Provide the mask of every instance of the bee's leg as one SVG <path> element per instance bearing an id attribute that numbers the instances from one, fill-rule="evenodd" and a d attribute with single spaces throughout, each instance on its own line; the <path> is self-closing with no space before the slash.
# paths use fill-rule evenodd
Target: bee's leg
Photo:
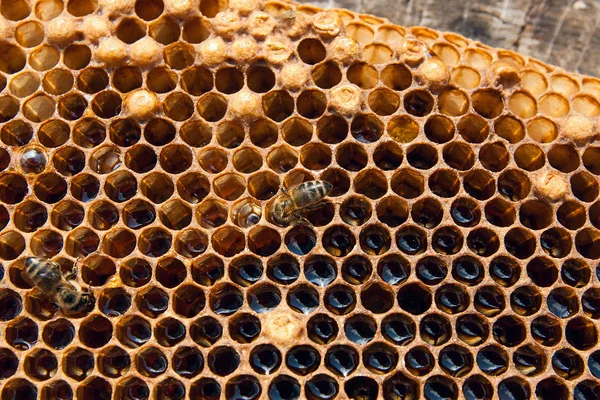
<path id="1" fill-rule="evenodd" d="M 70 271 L 65 272 L 63 275 L 67 280 L 75 280 L 77 277 L 77 275 L 81 258 L 78 257 L 74 263 Z"/>
<path id="2" fill-rule="evenodd" d="M 294 225 L 302 224 L 312 226 L 312 224 L 308 220 L 298 213 L 296 212 L 293 213 L 293 214 L 295 218 Z"/>
<path id="3" fill-rule="evenodd" d="M 304 207 L 305 210 L 314 211 L 312 210 L 317 210 L 324 207 L 325 205 L 325 203 L 321 201 L 317 202 L 317 203 Z"/>

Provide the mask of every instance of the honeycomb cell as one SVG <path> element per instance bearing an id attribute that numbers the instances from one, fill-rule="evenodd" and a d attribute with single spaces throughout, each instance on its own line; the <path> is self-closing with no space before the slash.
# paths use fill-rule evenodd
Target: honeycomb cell
<path id="1" fill-rule="evenodd" d="M 58 369 L 58 362 L 54 354 L 45 349 L 38 349 L 27 355 L 24 360 L 24 369 L 26 374 L 30 377 L 36 380 L 41 381 L 47 380 L 53 377 L 56 373 Z"/>
<path id="2" fill-rule="evenodd" d="M 116 338 L 125 346 L 131 348 L 136 348 L 145 344 L 152 336 L 152 329 L 150 323 L 145 319 L 139 316 L 129 315 L 119 321 L 116 326 Z"/>
<path id="3" fill-rule="evenodd" d="M 200 373 L 202 372 L 204 365 L 204 358 L 202 354 L 198 349 L 191 347 L 179 347 L 172 358 L 172 367 L 177 374 L 184 378 L 188 379 L 196 377 Z"/>
<path id="4" fill-rule="evenodd" d="M 455 141 L 449 143 L 443 147 L 442 155 L 445 163 L 450 167 L 457 170 L 464 171 L 471 169 L 475 163 L 475 154 L 470 146 L 463 142 Z"/>
<path id="5" fill-rule="evenodd" d="M 154 347 L 149 347 L 136 354 L 134 362 L 137 371 L 144 376 L 152 378 L 160 375 L 164 373 L 168 366 L 168 360 L 162 351 Z M 146 385 L 140 379 L 138 384 Z"/>
<path id="6" fill-rule="evenodd" d="M 567 399 L 568 397 L 569 391 L 565 385 L 556 377 L 551 377 L 540 381 L 536 386 L 535 395 L 539 398 L 543 398 L 549 396 L 554 396 L 559 399 Z"/>
<path id="7" fill-rule="evenodd" d="M 64 380 L 57 380 L 47 384 L 42 387 L 41 398 L 46 399 L 72 399 L 74 395 L 73 390 L 69 384 Z"/>
<path id="8" fill-rule="evenodd" d="M 95 364 L 94 355 L 90 352 L 80 347 L 76 347 L 68 351 L 63 357 L 62 367 L 65 374 L 71 378 L 81 382 L 92 373 Z"/>
<path id="9" fill-rule="evenodd" d="M 135 377 L 126 377 L 117 384 L 116 389 L 116 396 L 129 399 L 133 398 L 140 399 L 148 399 L 150 392 L 150 390 L 145 382 L 139 378 Z"/>
<path id="10" fill-rule="evenodd" d="M 555 373 L 564 379 L 571 380 L 580 376 L 583 372 L 585 367 L 583 359 L 576 353 L 572 350 L 567 348 L 565 349 L 561 349 L 553 353 L 551 360 L 552 367 Z"/>
<path id="11" fill-rule="evenodd" d="M 25 317 L 20 317 L 20 318 L 10 322 L 6 329 L 5 335 L 7 343 L 14 348 L 18 350 L 28 350 L 34 347 L 38 340 L 39 327 L 29 318 Z M 6 304 L 6 296 L 4 301 Z"/>
<path id="12" fill-rule="evenodd" d="M 30 382 L 22 378 L 14 378 L 6 382 L 1 392 L 2 397 L 9 399 L 17 399 L 32 400 L 37 399 L 38 392 L 36 387 Z"/>
<path id="13" fill-rule="evenodd" d="M 156 287 L 150 287 L 136 294 L 135 303 L 139 310 L 146 316 L 152 318 L 156 318 L 163 314 L 167 310 L 169 303 L 169 295 L 164 291 Z"/>
<path id="14" fill-rule="evenodd" d="M 492 317 L 497 315 L 505 309 L 506 305 L 505 299 L 503 294 L 496 286 L 483 286 L 477 290 L 474 296 L 473 301 L 475 309 L 486 317 Z"/>
<path id="15" fill-rule="evenodd" d="M 142 287 L 150 281 L 152 274 L 151 267 L 148 262 L 140 258 L 130 258 L 119 266 L 119 271 L 120 279 L 127 285 L 133 287 Z"/>

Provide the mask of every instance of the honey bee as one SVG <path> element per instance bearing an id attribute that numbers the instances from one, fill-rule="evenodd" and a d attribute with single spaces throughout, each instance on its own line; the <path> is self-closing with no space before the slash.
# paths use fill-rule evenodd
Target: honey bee
<path id="1" fill-rule="evenodd" d="M 300 184 L 287 191 L 282 187 L 282 193 L 278 195 L 272 203 L 270 209 L 271 216 L 275 223 L 281 226 L 288 226 L 291 224 L 297 224 L 302 223 L 310 225 L 310 222 L 300 215 L 300 211 L 314 209 L 320 207 L 320 203 L 328 194 L 332 188 L 332 184 L 326 181 L 312 180 Z"/>
<path id="2" fill-rule="evenodd" d="M 62 274 L 58 263 L 39 257 L 28 257 L 25 263 L 25 274 L 30 283 L 55 302 L 61 310 L 72 313 L 84 312 L 88 311 L 93 305 L 94 301 L 91 293 L 78 288 L 68 280 L 73 277 L 76 272 L 75 268 L 69 275 Z"/>
<path id="3" fill-rule="evenodd" d="M 239 226 L 243 228 L 250 227 L 257 224 L 260 220 L 262 215 L 262 208 L 260 205 L 249 200 L 247 200 L 241 204 L 233 209 L 232 214 L 232 220 Z"/>

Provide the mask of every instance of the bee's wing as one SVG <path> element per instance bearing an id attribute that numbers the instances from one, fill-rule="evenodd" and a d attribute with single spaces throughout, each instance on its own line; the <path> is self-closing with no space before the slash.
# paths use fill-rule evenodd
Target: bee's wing
<path id="1" fill-rule="evenodd" d="M 289 191 L 303 183 L 308 177 L 310 181 L 310 175 L 303 171 L 293 171 L 287 175 L 285 181 L 284 179 L 284 183 L 285 189 Z"/>
<path id="2" fill-rule="evenodd" d="M 62 280 L 62 276 L 60 272 L 57 268 L 47 267 L 49 268 L 41 268 L 38 273 L 38 277 L 46 281 L 59 282 Z"/>

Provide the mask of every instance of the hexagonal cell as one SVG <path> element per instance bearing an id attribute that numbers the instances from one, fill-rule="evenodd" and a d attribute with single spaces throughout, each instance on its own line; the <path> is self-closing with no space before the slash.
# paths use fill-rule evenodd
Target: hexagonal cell
<path id="1" fill-rule="evenodd" d="M 167 174 L 155 172 L 144 176 L 139 184 L 142 194 L 155 204 L 161 204 L 173 195 L 175 187 L 173 180 L 169 178 Z M 128 183 L 130 182 L 129 176 L 123 175 L 124 181 Z M 137 181 L 134 180 L 130 183 L 137 185 Z"/>
<path id="2" fill-rule="evenodd" d="M 119 266 L 119 271 L 120 279 L 128 286 L 135 287 L 139 287 L 143 286 L 149 282 L 152 276 L 152 272 L 151 267 L 148 262 L 140 258 L 130 258 Z"/>
<path id="3" fill-rule="evenodd" d="M 27 380 L 22 378 L 14 378 L 6 382 L 1 392 L 2 396 L 7 399 L 17 399 L 32 400 L 37 399 L 38 391 L 34 384 Z"/>
<path id="4" fill-rule="evenodd" d="M 156 318 L 161 315 L 167 310 L 169 302 L 169 295 L 164 291 L 156 287 L 149 287 L 142 292 L 138 293 L 135 300 L 138 309 L 145 315 L 152 318 Z"/>
<path id="5" fill-rule="evenodd" d="M 225 203 L 218 200 L 209 199 L 202 202 L 196 211 L 196 216 L 198 221 L 203 228 L 209 229 L 218 227 L 222 225 L 227 221 L 228 215 L 227 207 Z"/>
<path id="6" fill-rule="evenodd" d="M 175 121 L 184 121 L 188 119 L 193 115 L 194 111 L 194 105 L 192 99 L 187 94 L 178 92 L 176 93 L 171 93 L 164 99 L 162 107 L 164 112 L 167 117 Z"/>
<path id="7" fill-rule="evenodd" d="M 67 351 L 63 357 L 62 366 L 64 373 L 71 378 L 79 382 L 83 381 L 86 377 L 90 376 L 94 368 L 94 355 L 90 352 L 80 347 L 76 347 Z"/>
<path id="8" fill-rule="evenodd" d="M 131 305 L 131 296 L 125 291 L 119 288 L 105 289 L 100 295 L 98 301 L 98 307 L 104 314 L 110 317 L 117 316 L 121 316 L 127 312 Z"/>
<path id="9" fill-rule="evenodd" d="M 26 317 L 22 317 L 10 322 L 7 327 L 5 335 L 7 343 L 17 350 L 29 350 L 37 343 L 39 330 L 38 326 L 30 319 Z M 7 300 L 6 295 L 3 300 L 4 300 L 5 304 Z"/>
<path id="10" fill-rule="evenodd" d="M 252 229 L 248 234 L 248 248 L 254 253 L 261 256 L 269 256 L 275 253 L 281 245 L 281 237 L 279 232 L 269 227 L 257 226 Z"/>
<path id="11" fill-rule="evenodd" d="M 206 234 L 199 230 L 193 229 L 188 229 L 178 235 L 175 241 L 175 249 L 178 254 L 188 258 L 193 258 L 205 252 L 208 246 L 208 238 Z"/>
<path id="12" fill-rule="evenodd" d="M 26 374 L 33 379 L 43 381 L 52 378 L 56 373 L 58 369 L 58 362 L 54 354 L 45 349 L 37 349 L 27 355 L 24 361 L 24 369 Z"/>
<path id="13" fill-rule="evenodd" d="M 110 346 L 100 352 L 97 362 L 99 372 L 104 375 L 110 378 L 117 378 L 130 371 L 131 361 L 130 357 L 126 351 L 117 346 Z"/>
<path id="14" fill-rule="evenodd" d="M 237 174 L 233 173 L 227 173 L 220 176 L 214 180 L 213 185 L 214 190 L 217 195 L 225 200 L 235 200 L 241 196 L 244 192 L 246 188 L 246 183 L 243 177 Z"/>
<path id="15" fill-rule="evenodd" d="M 141 346 L 147 342 L 152 336 L 152 331 L 150 323 L 145 319 L 139 316 L 125 316 L 116 324 L 116 337 L 122 344 L 130 348 L 136 348 Z"/>
<path id="16" fill-rule="evenodd" d="M 199 312 L 203 310 L 206 302 L 204 292 L 196 286 L 192 285 L 181 285 L 175 292 L 173 296 L 173 307 L 175 312 L 179 315 L 189 318 L 196 316 Z"/>
<path id="17" fill-rule="evenodd" d="M 222 327 L 218 321 L 211 317 L 202 317 L 193 322 L 190 328 L 190 335 L 193 341 L 203 347 L 210 347 L 220 339 L 222 335 Z"/>
<path id="18" fill-rule="evenodd" d="M 167 17 L 162 17 L 156 21 L 152 22 L 149 26 L 148 32 L 151 37 L 158 42 L 164 45 L 168 45 L 175 42 L 180 38 L 181 30 L 178 23 L 171 18 Z"/>
<path id="19" fill-rule="evenodd" d="M 250 195 L 259 200 L 268 200 L 274 196 L 279 192 L 280 185 L 280 181 L 278 176 L 272 172 L 268 171 L 260 172 L 252 176 L 248 180 L 248 191 Z"/>

